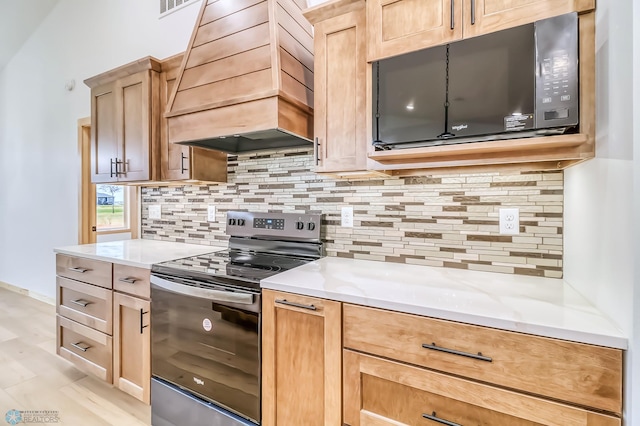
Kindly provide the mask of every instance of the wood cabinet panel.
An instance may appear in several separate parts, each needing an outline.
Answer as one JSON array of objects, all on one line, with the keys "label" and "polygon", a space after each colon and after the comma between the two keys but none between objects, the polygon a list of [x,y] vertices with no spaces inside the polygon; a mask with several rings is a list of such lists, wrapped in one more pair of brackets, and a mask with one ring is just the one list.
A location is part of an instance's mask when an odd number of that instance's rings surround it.
[{"label": "wood cabinet panel", "polygon": [[113,286],[114,290],[130,294],[141,298],[150,299],[150,270],[121,264],[113,264]]},{"label": "wood cabinet panel", "polygon": [[159,178],[159,95],[159,77],[160,63],[153,58],[147,57],[88,79],[84,82],[91,88],[92,98],[91,133],[92,183],[121,182],[142,182]]},{"label": "wood cabinet panel", "polygon": [[362,172],[367,169],[367,108],[366,19],[365,0],[337,0],[318,8],[310,9],[304,13],[314,24],[315,71],[314,76],[315,93],[314,114],[314,127],[316,139],[316,173],[341,173]]},{"label": "wood cabinet panel", "polygon": [[477,326],[353,305],[345,304],[343,310],[345,347],[478,380],[599,409],[618,414],[622,412],[622,351],[613,349],[523,334]]},{"label": "wood cabinet panel", "polygon": [[334,425],[341,424],[341,303],[286,293],[264,290],[263,295],[262,378],[262,390],[263,424],[267,426],[303,424],[308,425]]},{"label": "wood cabinet panel", "polygon": [[463,34],[462,13],[462,0],[455,1],[451,0],[367,0],[368,61],[373,61],[461,39]]},{"label": "wood cabinet panel", "polygon": [[[219,151],[203,149],[170,143],[168,133],[168,120],[161,116],[160,123],[160,145],[161,179],[165,181],[173,181],[192,180],[210,182],[227,182],[227,154]],[[165,60],[162,64],[162,72],[160,76],[160,100],[163,112],[167,107],[170,96],[174,89],[180,65],[183,59],[183,53]],[[183,76],[183,82],[187,75],[188,69]]]},{"label": "wood cabinet panel", "polygon": [[112,264],[108,262],[60,254],[56,254],[56,274],[60,276],[92,284],[106,288],[112,288]]},{"label": "wood cabinet panel", "polygon": [[498,425],[515,425],[612,426],[621,424],[620,419],[587,411],[583,409],[501,389],[424,369],[345,350],[344,355],[344,393],[345,397],[344,422],[350,426],[369,425],[405,425],[444,424],[465,425],[469,424]]},{"label": "wood cabinet panel", "polygon": [[57,285],[57,313],[60,315],[107,334],[112,335],[112,291],[104,288],[60,277],[57,277],[56,281]]},{"label": "wood cabinet panel", "polygon": [[83,371],[96,376],[108,383],[112,383],[112,337],[93,329],[58,315],[57,318],[57,354],[71,362]]},{"label": "wood cabinet panel", "polygon": [[114,327],[113,344],[113,384],[123,391],[146,403],[150,402],[150,381],[151,373],[150,366],[151,362],[150,355],[150,330],[149,325],[150,301],[114,292],[113,299],[113,323]]},{"label": "wood cabinet panel", "polygon": [[464,27],[463,34],[465,38],[479,35],[530,23],[539,20],[575,11],[584,12],[595,9],[595,0],[467,0],[464,6]]}]

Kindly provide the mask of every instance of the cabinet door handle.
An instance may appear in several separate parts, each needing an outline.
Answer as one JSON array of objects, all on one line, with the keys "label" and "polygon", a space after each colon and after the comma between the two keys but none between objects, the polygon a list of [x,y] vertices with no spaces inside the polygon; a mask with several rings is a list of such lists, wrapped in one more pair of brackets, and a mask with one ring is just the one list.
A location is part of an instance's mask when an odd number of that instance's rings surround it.
[{"label": "cabinet door handle", "polygon": [[149,326],[144,324],[143,316],[148,313],[148,311],[144,311],[141,307],[140,310],[140,334],[143,334],[143,330]]},{"label": "cabinet door handle", "polygon": [[110,158],[110,177],[113,178],[114,176],[114,164],[116,164],[116,163],[113,158]]},{"label": "cabinet door handle", "polygon": [[119,278],[118,281],[130,284],[134,284],[137,281],[139,281],[139,279],[131,277],[126,277],[124,278]]},{"label": "cabinet door handle", "polygon": [[471,25],[475,25],[476,16],[475,5],[475,0],[471,0]]},{"label": "cabinet door handle", "polygon": [[319,139],[317,136],[315,139],[314,149],[315,159],[315,165],[318,166],[320,161],[320,146]]},{"label": "cabinet door handle", "polygon": [[82,352],[86,352],[87,350],[91,348],[91,346],[86,344],[87,343],[80,342],[76,342],[78,343],[71,343],[71,347],[72,346],[82,351]]},{"label": "cabinet door handle", "polygon": [[85,273],[89,271],[90,270],[85,268],[79,267],[69,267],[68,270],[75,272],[81,273]]},{"label": "cabinet door handle", "polygon": [[[115,161],[116,167],[116,176],[122,175],[126,175],[126,163],[124,160],[120,160],[116,158],[116,163]],[[120,166],[120,165],[122,165],[122,172]]]},{"label": "cabinet door handle", "polygon": [[294,302],[290,302],[285,299],[277,299],[276,298],[275,303],[305,309],[315,311],[318,309],[315,305],[308,305],[296,303]]},{"label": "cabinet door handle", "polygon": [[184,153],[181,153],[181,174],[184,174],[187,170],[184,166],[184,160],[189,158],[185,156]]},{"label": "cabinet door handle", "polygon": [[462,426],[461,424],[453,422],[440,418],[436,416],[436,412],[434,410],[431,415],[429,414],[423,413],[422,416],[423,418],[434,421],[435,422],[449,426]]},{"label": "cabinet door handle", "polygon": [[453,30],[454,30],[455,26],[455,22],[454,15],[455,11],[454,0],[451,0],[450,7],[451,16],[450,25],[450,29]]},{"label": "cabinet door handle", "polygon": [[492,362],[492,358],[485,356],[480,352],[476,354],[465,352],[460,351],[437,346],[434,342],[431,345],[427,344],[422,344],[423,348],[451,354],[461,356],[467,357],[479,360],[488,362]]},{"label": "cabinet door handle", "polygon": [[72,300],[69,302],[80,306],[85,307],[92,303],[92,302],[82,299],[75,299],[77,300]]}]

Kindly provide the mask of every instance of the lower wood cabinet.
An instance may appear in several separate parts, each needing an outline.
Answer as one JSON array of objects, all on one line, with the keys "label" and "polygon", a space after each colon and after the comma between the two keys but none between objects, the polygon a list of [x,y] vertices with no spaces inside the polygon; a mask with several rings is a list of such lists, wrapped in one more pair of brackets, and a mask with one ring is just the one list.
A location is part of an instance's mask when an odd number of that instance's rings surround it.
[{"label": "lower wood cabinet", "polygon": [[342,365],[341,358],[342,347],[341,330],[341,303],[310,297],[265,290],[262,294],[263,299],[262,338],[262,425],[267,426],[300,425],[310,426],[341,425],[341,386]]},{"label": "lower wood cabinet", "polygon": [[433,425],[442,424],[451,426],[472,425],[498,425],[521,426],[548,425],[569,426],[618,426],[622,423],[618,418],[516,392],[511,391],[421,368],[351,351],[344,350],[344,423],[350,426],[367,425]]},{"label": "lower wood cabinet", "polygon": [[146,403],[150,402],[150,327],[150,270],[124,265],[72,256],[57,255],[57,353],[74,364],[83,371],[114,385],[123,391]]},{"label": "lower wood cabinet", "polygon": [[150,310],[150,301],[128,295],[115,292],[113,296],[113,325],[114,329],[113,338],[113,382],[118,388],[127,393],[146,403],[150,403],[150,330],[149,326]]}]

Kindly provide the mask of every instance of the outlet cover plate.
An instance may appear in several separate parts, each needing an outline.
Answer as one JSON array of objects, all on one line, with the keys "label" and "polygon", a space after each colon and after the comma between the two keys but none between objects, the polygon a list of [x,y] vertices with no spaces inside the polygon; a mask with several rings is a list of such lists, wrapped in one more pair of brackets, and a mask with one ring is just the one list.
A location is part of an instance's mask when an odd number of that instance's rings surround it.
[{"label": "outlet cover plate", "polygon": [[207,207],[207,218],[208,222],[215,222],[216,220],[216,206],[211,204],[210,203]]},{"label": "outlet cover plate", "polygon": [[518,235],[520,231],[519,216],[519,208],[500,208],[499,211],[499,224],[500,234],[514,235]]},{"label": "outlet cover plate", "polygon": [[149,205],[148,212],[149,219],[161,219],[161,205],[159,204],[152,204],[154,205]]},{"label": "outlet cover plate", "polygon": [[342,207],[341,210],[341,226],[344,227],[353,227],[353,207],[348,206],[346,207]]}]

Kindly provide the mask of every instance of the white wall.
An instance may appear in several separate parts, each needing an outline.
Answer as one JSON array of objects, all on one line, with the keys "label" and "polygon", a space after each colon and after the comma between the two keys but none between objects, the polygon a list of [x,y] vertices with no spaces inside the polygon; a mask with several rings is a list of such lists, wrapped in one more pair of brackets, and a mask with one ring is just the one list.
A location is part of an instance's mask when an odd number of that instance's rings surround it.
[{"label": "white wall", "polygon": [[[636,129],[633,125],[634,109],[640,108],[640,101],[634,101],[631,95],[634,82],[632,53],[634,46],[634,0],[598,0],[596,16],[596,79],[597,83],[596,100],[597,121],[596,158],[585,163],[567,169],[565,173],[565,211],[564,218],[565,240],[564,278],[614,320],[630,338],[630,345],[639,340],[634,339],[634,317],[640,316],[640,306],[638,302],[637,279],[634,262],[638,257],[638,239],[633,238],[638,226],[633,218],[638,217],[637,196],[634,190],[634,178],[638,180],[638,159],[634,157],[634,142],[640,135],[636,110]],[[640,368],[640,356],[631,348],[626,359],[625,385],[626,425],[640,424],[640,381],[635,380],[636,388],[632,386]],[[635,50],[640,39],[635,28]],[[635,1],[635,12],[638,17],[638,5]],[[635,71],[640,69],[637,58]]]},{"label": "white wall", "polygon": [[[52,298],[55,293],[55,267],[53,246],[77,244],[78,226],[78,187],[79,161],[77,151],[77,119],[90,116],[90,91],[82,82],[86,78],[148,55],[161,59],[185,50],[199,9],[199,1],[160,20],[157,0],[61,0],[37,30],[0,73],[0,280]],[[77,88],[71,92],[64,90],[65,81],[75,79]]]}]

